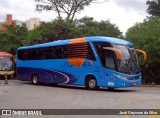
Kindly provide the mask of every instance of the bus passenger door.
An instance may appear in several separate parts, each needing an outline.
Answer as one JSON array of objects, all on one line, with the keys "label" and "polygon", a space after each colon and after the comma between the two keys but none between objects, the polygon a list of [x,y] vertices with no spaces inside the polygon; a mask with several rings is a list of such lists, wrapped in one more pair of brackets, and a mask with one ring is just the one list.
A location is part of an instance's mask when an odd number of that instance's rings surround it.
[{"label": "bus passenger door", "polygon": [[103,64],[105,68],[106,66],[105,72],[106,76],[106,80],[105,83],[106,87],[111,88],[115,88],[117,83],[116,84],[117,77],[115,75],[117,74],[116,69],[116,62],[115,64],[116,60],[115,62],[116,58],[116,55],[114,51],[108,50],[104,50],[103,55]]}]

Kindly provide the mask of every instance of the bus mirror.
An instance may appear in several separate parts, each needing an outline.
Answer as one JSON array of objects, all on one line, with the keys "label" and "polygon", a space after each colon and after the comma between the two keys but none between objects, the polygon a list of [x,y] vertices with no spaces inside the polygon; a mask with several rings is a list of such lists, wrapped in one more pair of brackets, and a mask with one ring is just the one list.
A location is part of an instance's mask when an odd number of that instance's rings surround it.
[{"label": "bus mirror", "polygon": [[145,51],[137,49],[136,50],[135,48],[136,52],[142,53],[144,58],[145,61],[147,59],[147,55]]},{"label": "bus mirror", "polygon": [[110,47],[103,47],[103,49],[111,50],[115,52],[116,53],[119,60],[122,60],[122,52],[118,49]]}]

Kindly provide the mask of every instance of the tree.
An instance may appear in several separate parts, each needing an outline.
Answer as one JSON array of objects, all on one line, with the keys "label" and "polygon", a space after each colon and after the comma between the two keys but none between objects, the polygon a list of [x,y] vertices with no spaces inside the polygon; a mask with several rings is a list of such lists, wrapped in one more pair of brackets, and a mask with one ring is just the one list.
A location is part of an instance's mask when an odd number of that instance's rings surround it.
[{"label": "tree", "polygon": [[26,28],[24,27],[12,25],[6,25],[6,31],[0,31],[0,51],[9,52],[13,54],[16,54],[16,49],[24,44],[21,43],[23,42],[21,41],[25,40],[28,32]]},{"label": "tree", "polygon": [[83,19],[73,21],[69,20],[62,20],[56,19],[51,22],[46,22],[48,23],[42,22],[40,26],[33,30],[29,31],[27,37],[26,35],[26,40],[23,41],[23,44],[26,45],[32,45],[40,43],[44,43],[59,40],[63,40],[68,39],[81,37],[88,36],[93,36],[98,35],[112,37],[120,37],[122,34],[117,26],[109,21],[103,21],[99,22],[94,20],[93,18],[86,17],[82,18]]},{"label": "tree", "polygon": [[62,20],[56,19],[51,22],[46,22],[48,23],[42,22],[40,26],[33,30],[29,31],[25,41],[22,43],[25,45],[32,45],[40,43],[44,43],[53,41],[62,40],[73,38],[80,37],[81,35],[79,34],[81,34],[78,28],[75,23],[76,22],[73,22],[69,20]]},{"label": "tree", "polygon": [[[58,18],[61,19],[62,17],[62,13],[66,14],[66,19],[68,19],[73,20],[75,16],[75,14],[82,11],[83,9],[84,11],[84,7],[89,5],[94,2],[98,0],[35,0],[36,4],[36,9],[37,11],[41,11],[45,10],[47,11],[51,10],[55,11],[58,15]],[[105,2],[105,1],[106,0],[102,1]]]},{"label": "tree", "polygon": [[160,0],[148,0],[146,3],[148,6],[147,12],[151,15],[154,16],[160,16]]},{"label": "tree", "polygon": [[114,37],[120,38],[122,35],[122,33],[116,25],[111,23],[109,20],[101,21],[100,22],[96,21],[91,17],[83,17],[85,18],[81,18],[80,21],[79,19],[77,23],[80,30],[82,32],[83,36],[92,36],[97,35],[101,36]]},{"label": "tree", "polygon": [[160,64],[160,19],[155,17],[156,18],[151,18],[143,21],[143,23],[136,23],[133,27],[129,28],[126,34],[126,39],[130,41],[134,44],[135,48],[138,48],[143,50],[146,51],[147,55],[148,58],[146,62],[142,64],[142,70],[145,84],[146,83],[151,83],[153,82],[157,84],[160,84],[160,76],[159,72]]}]

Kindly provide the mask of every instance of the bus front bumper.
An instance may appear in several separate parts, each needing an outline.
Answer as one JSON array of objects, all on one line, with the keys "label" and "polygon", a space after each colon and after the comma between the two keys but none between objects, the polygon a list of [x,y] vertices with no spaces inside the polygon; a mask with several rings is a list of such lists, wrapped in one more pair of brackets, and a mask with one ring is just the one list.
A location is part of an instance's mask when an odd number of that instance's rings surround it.
[{"label": "bus front bumper", "polygon": [[0,71],[0,75],[4,75],[2,76],[7,75],[13,75],[14,73],[14,71]]}]

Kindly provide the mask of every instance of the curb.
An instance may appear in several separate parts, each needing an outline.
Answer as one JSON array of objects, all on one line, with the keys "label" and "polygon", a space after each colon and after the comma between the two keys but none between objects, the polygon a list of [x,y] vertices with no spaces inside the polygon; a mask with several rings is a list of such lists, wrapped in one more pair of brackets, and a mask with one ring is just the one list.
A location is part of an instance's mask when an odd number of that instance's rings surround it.
[{"label": "curb", "polygon": [[140,87],[158,87],[159,89],[160,85],[140,85]]}]

